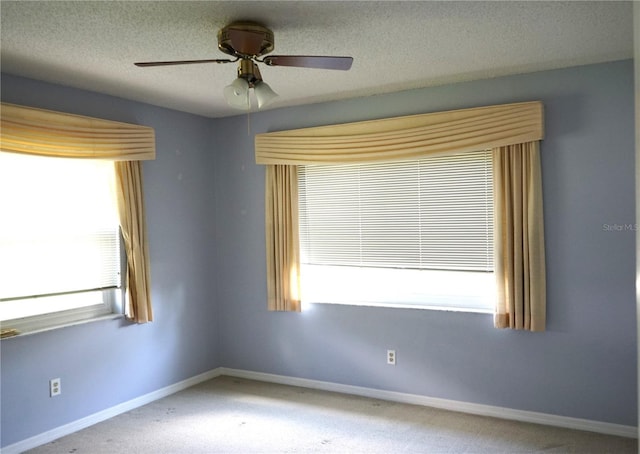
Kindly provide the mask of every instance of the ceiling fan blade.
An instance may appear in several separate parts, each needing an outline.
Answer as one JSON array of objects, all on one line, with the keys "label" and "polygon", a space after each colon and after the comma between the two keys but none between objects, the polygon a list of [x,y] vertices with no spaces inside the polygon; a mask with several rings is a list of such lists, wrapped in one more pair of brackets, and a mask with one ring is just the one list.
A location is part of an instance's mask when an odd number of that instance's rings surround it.
[{"label": "ceiling fan blade", "polygon": [[138,62],[133,64],[139,67],[167,66],[174,65],[196,64],[209,63],[228,63],[233,62],[238,60],[222,59],[206,59],[204,60],[193,60],[171,61],[143,62]]},{"label": "ceiling fan blade", "polygon": [[320,56],[290,56],[274,55],[265,57],[262,61],[270,66],[285,66],[340,70],[348,70],[352,67],[353,57]]}]

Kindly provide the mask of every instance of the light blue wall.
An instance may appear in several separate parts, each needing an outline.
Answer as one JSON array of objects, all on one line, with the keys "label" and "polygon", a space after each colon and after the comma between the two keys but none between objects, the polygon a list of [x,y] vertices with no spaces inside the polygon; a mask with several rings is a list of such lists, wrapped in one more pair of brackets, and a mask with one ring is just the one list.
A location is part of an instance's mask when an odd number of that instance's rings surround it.
[{"label": "light blue wall", "polygon": [[[4,75],[2,79],[2,101],[151,126],[156,130],[157,160],[144,163],[143,167],[151,266],[152,297],[155,322],[143,325],[134,325],[121,321],[103,321],[1,341],[1,425],[2,445],[6,446],[212,369],[219,365],[214,263],[216,245],[213,239],[215,231],[213,156],[217,149],[211,141],[212,121],[204,118],[101,95]],[[62,395],[53,399],[48,396],[48,380],[55,377],[62,378]]]},{"label": "light blue wall", "polygon": [[[267,312],[265,303],[264,212],[264,170],[253,163],[253,136],[247,136],[246,115],[218,121],[226,129],[240,132],[220,138],[221,152],[216,154],[215,181],[218,201],[216,234],[221,334],[221,363],[228,367],[320,380],[629,425],[636,425],[636,340],[633,230],[607,231],[604,225],[634,224],[633,63],[627,61],[458,84],[373,97],[269,111],[250,116],[253,133],[521,101],[542,100],[545,107],[546,137],[542,144],[547,259],[548,329],[544,334],[493,329],[490,315],[419,310],[317,305],[300,314]],[[389,347],[397,350],[397,366],[387,366],[384,355]]]},{"label": "light blue wall", "polygon": [[[128,325],[122,322],[95,323],[1,341],[2,447],[220,366],[342,383],[629,425],[636,425],[636,339],[634,269],[634,231],[606,231],[602,226],[634,224],[633,63],[619,62],[452,85],[359,99],[268,111],[251,115],[251,134],[247,134],[247,116],[208,119],[115,98],[5,75],[1,78],[3,101],[152,126],[157,134],[158,159],[144,164],[155,322],[145,325]],[[532,333],[494,329],[489,315],[416,310],[317,305],[300,314],[267,312],[264,246],[264,169],[254,164],[253,133],[529,100],[544,101],[547,133],[542,148],[547,246],[548,332]],[[48,380],[55,376],[63,379],[63,396],[48,398]],[[385,349],[396,348],[399,362],[394,368],[385,364]]]}]

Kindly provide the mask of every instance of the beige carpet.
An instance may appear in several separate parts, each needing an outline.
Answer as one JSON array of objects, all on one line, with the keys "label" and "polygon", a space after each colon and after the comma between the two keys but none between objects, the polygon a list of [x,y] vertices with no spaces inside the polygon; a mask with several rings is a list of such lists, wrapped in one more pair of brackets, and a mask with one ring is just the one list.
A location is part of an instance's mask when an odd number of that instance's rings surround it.
[{"label": "beige carpet", "polygon": [[593,454],[608,453],[637,453],[637,440],[632,439],[464,414],[425,407],[227,377],[219,377],[108,420],[30,451],[28,453],[70,453],[74,454],[127,453],[422,453],[560,453]]}]

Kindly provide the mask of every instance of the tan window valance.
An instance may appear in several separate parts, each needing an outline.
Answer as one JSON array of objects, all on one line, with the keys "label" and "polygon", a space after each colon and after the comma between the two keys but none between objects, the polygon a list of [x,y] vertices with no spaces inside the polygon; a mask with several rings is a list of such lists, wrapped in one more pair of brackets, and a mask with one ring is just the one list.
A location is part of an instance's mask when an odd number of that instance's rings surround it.
[{"label": "tan window valance", "polygon": [[94,158],[117,161],[151,160],[155,158],[155,137],[154,130],[148,127],[82,116],[2,103],[0,121],[1,126],[0,139],[0,146],[3,151],[55,157],[84,158]]},{"label": "tan window valance", "polygon": [[496,148],[502,146],[539,140],[543,139],[543,107],[541,102],[536,101],[407,116],[285,131],[257,134],[255,140],[256,164],[310,165],[315,164],[343,164],[351,162],[367,162],[416,159],[428,154],[452,151],[467,151]]}]

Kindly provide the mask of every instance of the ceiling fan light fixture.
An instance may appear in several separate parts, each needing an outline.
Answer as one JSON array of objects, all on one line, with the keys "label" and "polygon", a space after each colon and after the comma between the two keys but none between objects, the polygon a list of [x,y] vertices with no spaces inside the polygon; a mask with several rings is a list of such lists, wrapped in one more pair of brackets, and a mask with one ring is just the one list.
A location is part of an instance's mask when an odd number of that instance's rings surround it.
[{"label": "ceiling fan light fixture", "polygon": [[254,86],[254,90],[258,104],[259,109],[266,106],[274,101],[278,96],[278,94],[274,92],[268,84],[263,81],[259,81]]},{"label": "ceiling fan light fixture", "polygon": [[224,88],[223,93],[227,102],[230,106],[238,109],[247,110],[250,108],[249,93],[249,83],[245,79],[238,77],[229,85]]}]

